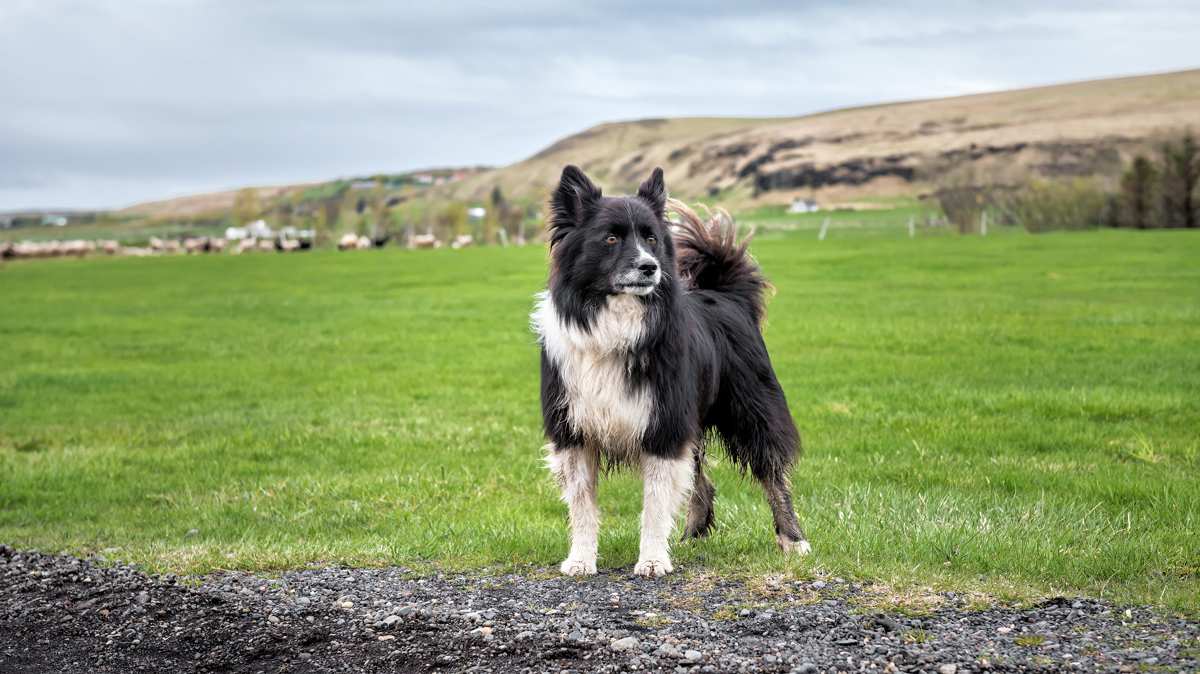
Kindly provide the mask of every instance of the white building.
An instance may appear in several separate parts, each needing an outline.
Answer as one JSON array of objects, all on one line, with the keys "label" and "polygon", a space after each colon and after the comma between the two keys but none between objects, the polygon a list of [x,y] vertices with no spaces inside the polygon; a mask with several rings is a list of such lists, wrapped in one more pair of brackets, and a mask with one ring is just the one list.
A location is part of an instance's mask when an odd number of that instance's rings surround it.
[{"label": "white building", "polygon": [[815,200],[807,199],[794,199],[788,210],[788,213],[812,213],[817,212],[821,209]]}]

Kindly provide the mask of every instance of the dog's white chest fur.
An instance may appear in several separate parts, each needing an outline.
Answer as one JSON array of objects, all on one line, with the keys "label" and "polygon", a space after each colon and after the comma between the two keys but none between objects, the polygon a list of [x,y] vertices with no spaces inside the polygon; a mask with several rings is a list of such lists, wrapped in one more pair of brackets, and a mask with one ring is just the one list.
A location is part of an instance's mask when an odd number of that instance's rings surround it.
[{"label": "dog's white chest fur", "polygon": [[652,399],[645,385],[631,387],[628,383],[631,350],[642,336],[645,308],[640,299],[631,295],[610,295],[606,306],[598,312],[589,332],[564,323],[547,291],[538,294],[531,322],[549,359],[557,366],[565,387],[565,404],[572,429],[598,444],[600,449],[613,454],[628,456],[638,449],[652,412]]}]

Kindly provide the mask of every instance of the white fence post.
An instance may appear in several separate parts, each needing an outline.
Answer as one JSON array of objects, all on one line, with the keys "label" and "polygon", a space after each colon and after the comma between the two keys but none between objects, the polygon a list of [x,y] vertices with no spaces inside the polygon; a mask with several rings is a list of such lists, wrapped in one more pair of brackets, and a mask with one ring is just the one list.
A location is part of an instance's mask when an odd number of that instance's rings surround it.
[{"label": "white fence post", "polygon": [[910,215],[908,219],[907,225],[909,237],[911,238],[915,237],[915,216]]},{"label": "white fence post", "polygon": [[986,210],[981,212],[980,221],[980,230],[981,236],[987,236],[987,229],[988,223],[987,212]]},{"label": "white fence post", "polygon": [[825,239],[828,227],[830,223],[830,218],[826,217],[823,221],[818,235],[818,240],[822,241]]}]

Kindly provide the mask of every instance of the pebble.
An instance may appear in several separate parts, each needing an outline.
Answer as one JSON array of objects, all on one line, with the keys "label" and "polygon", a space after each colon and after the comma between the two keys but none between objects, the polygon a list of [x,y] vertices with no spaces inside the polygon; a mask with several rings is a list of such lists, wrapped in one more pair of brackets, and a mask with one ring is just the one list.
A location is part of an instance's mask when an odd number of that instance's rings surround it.
[{"label": "pebble", "polygon": [[671,644],[663,643],[655,652],[656,655],[675,658],[679,658],[683,657],[683,653],[675,646]]},{"label": "pebble", "polygon": [[637,637],[629,636],[620,639],[614,640],[610,646],[612,650],[620,652],[632,650],[637,648],[641,645]]}]

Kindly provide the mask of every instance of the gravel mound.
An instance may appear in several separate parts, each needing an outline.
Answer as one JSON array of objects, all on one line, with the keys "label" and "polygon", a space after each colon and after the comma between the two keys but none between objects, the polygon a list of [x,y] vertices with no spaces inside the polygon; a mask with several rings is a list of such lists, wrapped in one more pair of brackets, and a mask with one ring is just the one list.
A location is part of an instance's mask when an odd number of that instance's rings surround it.
[{"label": "gravel mound", "polygon": [[309,569],[271,578],[245,573],[223,573],[200,578],[150,577],[130,567],[0,547],[0,672],[254,672],[619,671],[729,672],[922,671],[950,674],[983,671],[1195,671],[1200,668],[1200,624],[1143,607],[1120,607],[1089,600],[1057,599],[1029,608],[969,609],[966,600],[953,594],[935,595],[937,607],[925,614],[881,611],[873,589],[835,579],[798,582],[767,579],[753,586],[709,577],[674,576],[655,581],[635,579],[622,570],[582,581],[560,577],[415,575],[403,569]]}]

